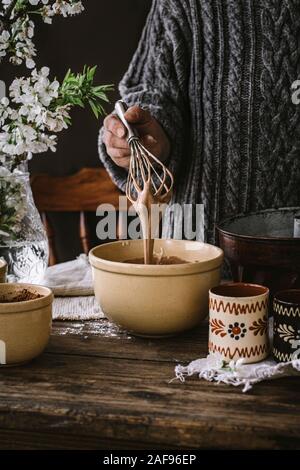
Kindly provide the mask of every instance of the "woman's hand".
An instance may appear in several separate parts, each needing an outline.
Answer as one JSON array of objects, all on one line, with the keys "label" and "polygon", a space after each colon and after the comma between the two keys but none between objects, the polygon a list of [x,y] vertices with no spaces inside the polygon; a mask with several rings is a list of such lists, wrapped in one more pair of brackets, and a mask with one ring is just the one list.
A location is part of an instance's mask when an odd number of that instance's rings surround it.
[{"label": "woman's hand", "polygon": [[[137,106],[133,106],[127,110],[125,117],[129,123],[135,127],[139,134],[141,141],[146,148],[158,158],[162,161],[166,161],[169,156],[170,150],[170,143],[168,137],[159,123],[149,112]],[[108,154],[117,165],[123,168],[128,168],[130,159],[130,151],[126,136],[127,132],[125,127],[116,115],[110,114],[104,121],[104,135],[103,139]]]}]

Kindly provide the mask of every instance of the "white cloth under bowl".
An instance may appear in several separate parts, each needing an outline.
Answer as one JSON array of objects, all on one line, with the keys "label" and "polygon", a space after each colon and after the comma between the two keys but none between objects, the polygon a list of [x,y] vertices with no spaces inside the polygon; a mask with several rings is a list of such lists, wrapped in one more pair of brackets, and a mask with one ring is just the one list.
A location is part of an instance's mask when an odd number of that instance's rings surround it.
[{"label": "white cloth under bowl", "polygon": [[105,317],[99,305],[94,296],[94,293],[91,267],[89,263],[88,258],[85,254],[81,254],[77,259],[63,263],[57,264],[47,268],[44,279],[42,284],[50,288],[55,296],[53,304],[53,319],[58,320],[93,320]]},{"label": "white cloth under bowl", "polygon": [[47,268],[44,279],[43,284],[52,289],[55,296],[83,296],[94,295],[91,267],[88,258],[85,254],[80,254],[77,259],[52,266]]}]

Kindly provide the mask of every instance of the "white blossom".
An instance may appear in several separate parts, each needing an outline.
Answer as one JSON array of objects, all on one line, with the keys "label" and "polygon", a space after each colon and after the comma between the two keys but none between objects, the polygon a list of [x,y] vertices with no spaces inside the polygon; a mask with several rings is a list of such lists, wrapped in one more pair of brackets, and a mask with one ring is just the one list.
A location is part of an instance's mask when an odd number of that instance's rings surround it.
[{"label": "white blossom", "polygon": [[25,154],[29,155],[46,152],[47,150],[56,151],[56,134],[67,128],[69,117],[70,105],[58,106],[50,107],[58,96],[60,84],[57,80],[50,81],[49,76],[49,70],[46,66],[39,71],[33,70],[30,77],[14,79],[9,89],[9,97],[2,98],[0,102],[0,122],[1,126],[0,137],[0,157],[5,154],[14,157],[21,156]]},{"label": "white blossom", "polygon": [[11,174],[10,170],[3,166],[0,166],[0,178],[4,177],[8,177],[12,175]]},{"label": "white blossom", "polygon": [[9,46],[9,43],[10,35],[8,31],[4,30],[0,35],[0,59],[6,55],[6,51]]},{"label": "white blossom", "polygon": [[[33,42],[34,34],[34,24],[31,18],[33,17],[29,9],[33,7],[35,12],[40,14],[45,23],[51,24],[54,16],[59,15],[65,17],[80,14],[84,9],[82,1],[76,0],[28,0],[28,7],[25,7],[20,17],[17,14],[17,6],[13,11],[11,15],[11,24],[9,25],[10,31],[6,29],[0,33],[0,60],[10,53],[9,59],[12,64],[19,65],[25,62],[27,68],[32,69],[35,67],[35,62],[36,50]],[[4,9],[3,15],[10,4],[12,0],[1,0]],[[1,19],[1,11],[0,16]]]}]

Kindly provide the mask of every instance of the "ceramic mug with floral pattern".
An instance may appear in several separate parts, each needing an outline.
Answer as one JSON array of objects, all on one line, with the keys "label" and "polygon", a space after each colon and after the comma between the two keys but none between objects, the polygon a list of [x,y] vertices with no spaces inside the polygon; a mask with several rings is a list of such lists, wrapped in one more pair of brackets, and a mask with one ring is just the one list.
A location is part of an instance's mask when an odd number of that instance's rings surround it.
[{"label": "ceramic mug with floral pattern", "polygon": [[209,352],[219,352],[227,362],[243,358],[245,363],[252,363],[260,361],[267,357],[269,353],[268,318],[268,302],[269,292],[268,288],[259,285],[243,283],[229,283],[212,288],[209,293]]},{"label": "ceramic mug with floral pattern", "polygon": [[273,353],[274,359],[278,362],[288,362],[295,359],[300,359],[300,289],[292,289],[279,292],[274,296],[273,305],[274,324],[273,347]]}]

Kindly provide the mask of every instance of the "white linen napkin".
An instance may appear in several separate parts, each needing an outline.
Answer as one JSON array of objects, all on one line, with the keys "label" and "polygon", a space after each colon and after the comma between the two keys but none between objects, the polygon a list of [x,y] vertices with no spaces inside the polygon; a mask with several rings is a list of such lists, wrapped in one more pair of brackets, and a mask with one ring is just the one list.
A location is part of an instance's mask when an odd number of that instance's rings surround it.
[{"label": "white linen napkin", "polygon": [[55,296],[77,296],[94,295],[92,275],[92,272],[87,255],[81,254],[74,260],[58,264],[47,268],[44,278],[43,284],[51,289]]},{"label": "white linen napkin", "polygon": [[55,296],[53,304],[52,316],[54,320],[92,320],[104,318],[104,314],[94,296],[92,273],[88,258],[85,254],[81,254],[77,259],[63,263],[57,264],[47,268],[42,284],[50,288]]},{"label": "white linen napkin", "polygon": [[[220,353],[210,353],[207,357],[194,360],[188,366],[176,365],[175,370],[176,378],[185,382],[185,377],[197,374],[200,379],[236,386],[243,386],[243,392],[247,392],[257,383],[266,380],[280,378],[286,376],[300,375],[300,358],[286,363],[277,363],[270,357],[260,362],[251,364],[244,364],[244,360],[240,359],[226,363],[223,359]],[[273,319],[271,318],[269,324],[269,331],[270,343],[272,347]]]},{"label": "white linen napkin", "polygon": [[247,392],[257,383],[265,380],[278,378],[286,376],[300,375],[300,359],[285,363],[277,363],[272,359],[268,359],[258,363],[252,364],[243,364],[243,359],[232,361],[228,364],[226,364],[219,353],[213,353],[204,358],[198,359],[193,361],[186,367],[179,365],[175,366],[175,376],[183,382],[186,376],[190,376],[197,374],[199,378],[235,386],[243,386],[243,392]]},{"label": "white linen napkin", "polygon": [[74,321],[97,320],[105,317],[97,301],[94,296],[81,296],[77,297],[71,296],[73,297],[55,297],[54,299],[52,311],[52,316],[54,320],[65,320]]}]

